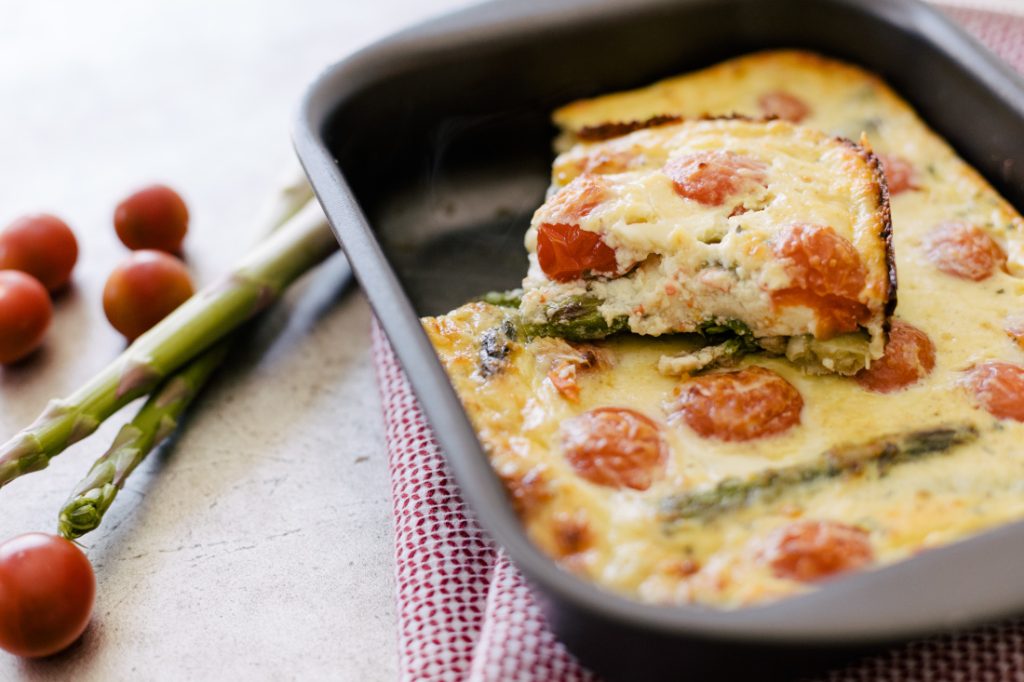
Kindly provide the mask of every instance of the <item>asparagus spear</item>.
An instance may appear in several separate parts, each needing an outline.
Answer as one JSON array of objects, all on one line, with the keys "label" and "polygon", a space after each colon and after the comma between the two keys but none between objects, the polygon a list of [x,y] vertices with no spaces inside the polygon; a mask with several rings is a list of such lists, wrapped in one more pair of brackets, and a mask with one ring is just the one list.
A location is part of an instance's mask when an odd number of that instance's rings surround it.
[{"label": "asparagus spear", "polygon": [[72,444],[94,432],[103,421],[132,401],[151,392],[176,370],[268,305],[296,278],[332,253],[337,245],[318,205],[312,200],[276,232],[255,249],[224,279],[200,292],[132,344],[121,356],[68,398],[53,401],[36,421],[0,447],[0,487],[21,475],[45,468],[51,459]]},{"label": "asparagus spear", "polygon": [[772,501],[788,490],[800,485],[873,467],[882,474],[895,465],[912,461],[928,455],[947,452],[956,446],[972,442],[979,436],[977,429],[971,425],[916,431],[877,438],[865,443],[839,446],[828,451],[817,462],[764,471],[746,480],[729,478],[708,490],[671,496],[661,502],[662,519],[669,522],[691,519],[708,521],[724,513],[741,508],[755,501]]},{"label": "asparagus spear", "polygon": [[155,391],[132,421],[121,428],[109,450],[96,461],[86,476],[76,487],[59,514],[58,530],[66,539],[75,539],[97,528],[107,510],[131,473],[155,447],[163,441],[177,428],[179,418],[226,356],[232,340],[226,338],[204,352]]},{"label": "asparagus spear", "polygon": [[[132,421],[122,428],[110,449],[99,458],[82,481],[76,487],[59,514],[58,531],[67,539],[74,539],[96,529],[128,477],[147,455],[176,429],[180,416],[198,394],[208,378],[223,361],[235,341],[224,339],[206,351],[157,389]],[[290,172],[271,202],[263,209],[261,223],[269,226],[268,232],[272,232],[288,221],[312,199],[313,192],[300,168]]]}]

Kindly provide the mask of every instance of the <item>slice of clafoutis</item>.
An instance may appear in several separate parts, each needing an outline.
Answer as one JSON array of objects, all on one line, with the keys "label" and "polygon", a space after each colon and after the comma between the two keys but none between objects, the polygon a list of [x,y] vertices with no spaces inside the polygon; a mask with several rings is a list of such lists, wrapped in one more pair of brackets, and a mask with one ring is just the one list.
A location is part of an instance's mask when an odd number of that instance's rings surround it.
[{"label": "slice of clafoutis", "polygon": [[883,355],[888,318],[895,306],[896,287],[888,196],[880,163],[867,146],[786,122],[728,118],[679,122],[661,118],[650,127],[628,132],[631,126],[608,126],[597,130],[621,136],[577,144],[556,159],[550,196],[535,215],[525,240],[532,264],[524,282],[520,311],[526,333],[579,340],[599,338],[621,331],[654,336],[677,333],[702,333],[713,342],[696,353],[663,358],[661,371],[671,374],[694,372],[758,349],[785,356],[810,372],[852,375]]}]

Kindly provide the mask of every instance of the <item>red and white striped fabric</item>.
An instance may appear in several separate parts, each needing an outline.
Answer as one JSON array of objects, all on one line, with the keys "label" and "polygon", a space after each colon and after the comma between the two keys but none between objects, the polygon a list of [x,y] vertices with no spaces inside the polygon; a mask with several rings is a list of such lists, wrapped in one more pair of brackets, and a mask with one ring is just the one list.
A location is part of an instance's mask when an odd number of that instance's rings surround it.
[{"label": "red and white striped fabric", "polygon": [[[394,506],[400,668],[403,682],[461,681],[482,682],[582,682],[598,679],[580,666],[549,630],[522,577],[501,551],[496,549],[478,527],[460,497],[435,438],[383,333],[375,324],[373,335],[374,356],[383,400]],[[964,634],[909,644],[825,676],[830,682],[900,680],[954,680],[987,681],[1024,680],[1024,620]],[[950,9],[950,14],[999,54],[1024,72],[1024,18],[965,9]]]}]

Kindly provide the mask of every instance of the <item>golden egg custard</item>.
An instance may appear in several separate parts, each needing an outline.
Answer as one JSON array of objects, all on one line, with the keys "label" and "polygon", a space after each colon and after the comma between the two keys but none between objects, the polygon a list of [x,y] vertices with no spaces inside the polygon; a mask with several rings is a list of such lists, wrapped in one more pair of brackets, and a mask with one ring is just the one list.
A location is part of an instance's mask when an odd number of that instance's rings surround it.
[{"label": "golden egg custard", "polygon": [[728,322],[743,327],[753,344],[766,339],[771,346],[820,344],[846,334],[845,346],[863,345],[856,362],[821,364],[821,370],[852,374],[881,357],[885,342],[884,328],[894,295],[889,210],[880,164],[870,151],[847,140],[782,120],[764,121],[733,117],[668,123],[656,117],[657,125],[605,141],[577,145],[558,157],[549,200],[537,211],[525,240],[532,264],[523,285],[521,312],[527,324],[547,325],[582,305],[592,307],[605,322],[605,329],[565,325],[575,338],[620,328],[640,334],[692,333]]},{"label": "golden egg custard", "polygon": [[625,333],[586,343],[545,335],[508,299],[473,303],[423,323],[531,539],[563,567],[610,590],[648,602],[737,608],[805,591],[851,571],[870,570],[1024,516],[1024,219],[878,78],[856,67],[800,51],[757,53],[636,91],[574,103],[554,113],[562,131],[553,183],[556,188],[572,184],[594,150],[608,150],[654,119],[669,130],[678,117],[771,115],[831,135],[859,139],[862,131],[883,161],[889,190],[899,299],[882,358],[852,376],[815,374],[783,352],[746,351],[725,366],[703,365],[666,372],[666,360],[705,354],[713,334],[736,335],[736,328],[654,337]]}]

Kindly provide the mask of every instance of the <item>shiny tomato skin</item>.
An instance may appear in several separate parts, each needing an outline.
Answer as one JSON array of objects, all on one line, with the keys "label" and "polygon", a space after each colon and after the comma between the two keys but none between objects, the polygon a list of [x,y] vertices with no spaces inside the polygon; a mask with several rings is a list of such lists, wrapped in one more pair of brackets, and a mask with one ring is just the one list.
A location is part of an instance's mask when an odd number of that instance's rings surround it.
[{"label": "shiny tomato skin", "polygon": [[811,109],[806,102],[792,94],[782,90],[778,90],[766,93],[759,98],[758,105],[764,115],[796,123],[800,123],[811,113]]},{"label": "shiny tomato skin", "polygon": [[1024,423],[1024,367],[1015,364],[999,361],[989,361],[969,369],[961,382],[971,394],[977,406],[1000,419],[1010,419]]},{"label": "shiny tomato skin", "polygon": [[723,205],[730,197],[765,184],[767,167],[759,160],[731,152],[716,150],[699,152],[671,160],[664,166],[663,171],[673,183],[673,187],[679,196],[711,207]]},{"label": "shiny tomato skin", "polygon": [[0,544],[0,647],[13,654],[25,657],[43,657],[59,652],[77,640],[89,623],[95,596],[95,577],[89,561],[77,546],[62,538],[41,533],[26,533]]},{"label": "shiny tomato skin", "polygon": [[590,411],[565,422],[562,428],[562,443],[565,456],[576,473],[595,484],[619,489],[626,488],[643,491],[650,487],[666,456],[666,447],[658,425],[645,415],[627,408],[605,407]]},{"label": "shiny tomato skin", "polygon": [[890,196],[894,196],[910,190],[920,189],[916,182],[916,172],[912,164],[903,157],[889,154],[876,154],[881,164]]},{"label": "shiny tomato skin", "polygon": [[58,291],[67,285],[78,256],[78,244],[73,232],[63,220],[48,214],[35,214],[21,217],[13,222],[0,233],[0,270],[18,270],[31,275],[41,282],[50,292]]},{"label": "shiny tomato skin", "polygon": [[189,214],[187,206],[181,196],[174,190],[164,185],[157,184],[140,189],[122,201],[115,209],[114,220],[115,229],[120,239],[131,250],[152,249],[174,254],[181,253],[182,244],[188,230]]},{"label": "shiny tomato skin", "polygon": [[804,520],[796,522],[782,528],[769,538],[761,555],[777,577],[812,583],[844,572],[859,569],[874,562],[874,553],[867,533],[860,528],[833,521]]},{"label": "shiny tomato skin", "polygon": [[853,244],[829,226],[795,224],[782,231],[774,247],[775,255],[783,261],[791,280],[789,287],[771,293],[776,306],[805,306],[815,311],[818,320],[815,336],[827,338],[839,333],[853,332],[871,315],[867,307],[858,300],[867,280],[867,271],[859,254]]},{"label": "shiny tomato skin", "polygon": [[108,278],[103,293],[103,306],[107,317],[113,327],[131,341],[145,333],[193,295],[194,289],[188,272],[182,261],[161,251],[141,250],[133,253],[128,259],[117,266]]},{"label": "shiny tomato skin", "polygon": [[30,275],[14,270],[0,271],[0,364],[12,363],[25,358],[41,345],[52,318],[52,304],[48,293],[41,283]]},{"label": "shiny tomato skin", "polygon": [[987,279],[1006,264],[1006,255],[996,241],[983,229],[975,225],[960,221],[950,221],[937,226],[927,235],[924,241],[925,252],[930,262],[943,273],[959,278],[977,282]]},{"label": "shiny tomato skin", "polygon": [[599,235],[574,225],[544,223],[537,230],[537,254],[538,262],[542,270],[550,279],[561,282],[567,282],[580,279],[589,274],[606,275],[611,276],[617,273],[618,267],[615,251],[604,242]]},{"label": "shiny tomato skin", "polygon": [[799,391],[783,377],[763,367],[752,366],[740,370],[707,374],[691,378],[677,389],[677,398],[669,407],[670,413],[681,420],[700,436],[730,442],[743,442],[780,434],[800,424],[804,402]]},{"label": "shiny tomato skin", "polygon": [[873,362],[870,368],[863,370],[856,375],[856,381],[865,389],[879,393],[892,393],[911,386],[929,375],[934,370],[936,359],[936,352],[934,344],[925,332],[902,320],[894,319],[892,325],[883,357]]}]

